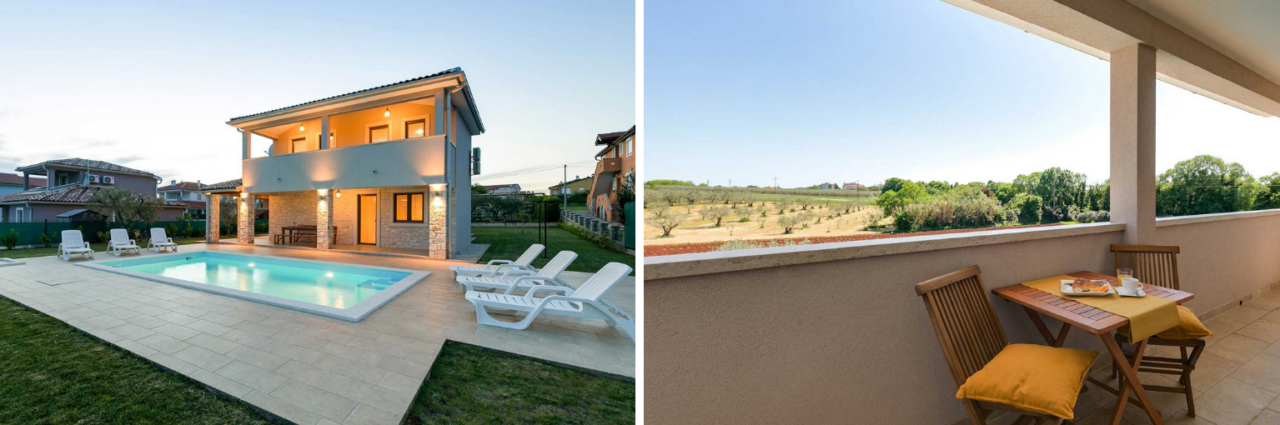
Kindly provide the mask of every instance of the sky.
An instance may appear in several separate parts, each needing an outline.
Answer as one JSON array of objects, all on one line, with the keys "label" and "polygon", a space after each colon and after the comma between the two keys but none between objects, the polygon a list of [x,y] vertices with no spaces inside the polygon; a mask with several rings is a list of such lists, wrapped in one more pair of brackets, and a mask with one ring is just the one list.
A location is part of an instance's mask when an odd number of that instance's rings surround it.
[{"label": "sky", "polygon": [[487,132],[472,139],[483,151],[482,175],[473,177],[476,184],[520,184],[523,189],[543,191],[562,180],[564,163],[571,178],[594,171],[595,134],[623,130],[635,125],[635,3],[586,1],[513,1],[425,2],[408,1],[136,2],[0,2],[0,173],[49,159],[73,157],[102,160],[149,171],[168,180],[214,182],[240,178],[240,138],[229,119],[461,67],[466,73]]},{"label": "sky", "polygon": [[[1091,182],[1101,182],[1109,176],[1109,63],[1105,61],[938,0],[757,2],[750,7],[725,8],[714,1],[645,3],[645,125],[644,178],[689,180],[713,185],[766,186],[803,187],[826,182],[876,184],[890,177],[957,182],[1010,181],[1017,176],[1057,166],[1086,174]],[[1241,163],[1255,177],[1280,171],[1280,118],[1263,118],[1162,82],[1157,87],[1157,173],[1202,153]]]}]

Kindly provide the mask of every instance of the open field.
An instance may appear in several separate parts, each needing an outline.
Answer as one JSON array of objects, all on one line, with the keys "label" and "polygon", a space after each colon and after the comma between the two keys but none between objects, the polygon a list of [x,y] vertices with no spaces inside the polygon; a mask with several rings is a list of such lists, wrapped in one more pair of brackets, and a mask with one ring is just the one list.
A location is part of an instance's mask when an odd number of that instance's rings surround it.
[{"label": "open field", "polygon": [[[662,237],[664,230],[653,225],[646,226],[644,237],[646,246],[699,243],[735,240],[753,240],[762,241],[781,238],[801,240],[806,237],[826,237],[876,234],[880,232],[865,230],[874,221],[883,225],[886,221],[877,206],[871,205],[851,206],[846,214],[846,207],[823,197],[807,197],[814,205],[788,205],[784,208],[781,202],[755,202],[750,207],[743,203],[735,207],[716,204],[710,205],[701,204],[668,206],[664,214],[684,215],[684,222],[671,231],[670,236]],[[791,234],[785,234],[785,230],[779,223],[779,219],[785,217],[797,218],[808,213],[813,218],[793,227]],[[729,215],[721,219],[721,225],[716,228],[714,219],[703,218],[703,211],[712,208],[728,208]],[[645,209],[650,216],[663,207],[654,205]],[[750,222],[739,222],[743,218],[748,218]],[[777,214],[785,209],[785,214]]]}]

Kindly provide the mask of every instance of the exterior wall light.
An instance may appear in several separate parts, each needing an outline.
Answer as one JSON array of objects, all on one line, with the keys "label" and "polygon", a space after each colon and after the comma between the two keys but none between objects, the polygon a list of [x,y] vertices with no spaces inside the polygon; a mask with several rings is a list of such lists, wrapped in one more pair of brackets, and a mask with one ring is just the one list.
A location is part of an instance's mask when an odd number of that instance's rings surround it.
[{"label": "exterior wall light", "polygon": [[335,196],[336,198],[340,198],[341,197],[341,193],[339,189],[338,191],[335,191]]},{"label": "exterior wall light", "polygon": [[324,189],[318,189],[317,192],[318,195],[317,198],[318,201],[324,201],[324,197],[328,190]]},{"label": "exterior wall light", "polygon": [[305,131],[305,125],[300,125],[299,131]]},{"label": "exterior wall light", "polygon": [[385,109],[384,113],[384,117],[389,117],[391,114],[388,106],[388,108]]},{"label": "exterior wall light", "polygon": [[241,192],[240,195],[241,198],[244,199],[248,197],[248,193],[246,192]]}]

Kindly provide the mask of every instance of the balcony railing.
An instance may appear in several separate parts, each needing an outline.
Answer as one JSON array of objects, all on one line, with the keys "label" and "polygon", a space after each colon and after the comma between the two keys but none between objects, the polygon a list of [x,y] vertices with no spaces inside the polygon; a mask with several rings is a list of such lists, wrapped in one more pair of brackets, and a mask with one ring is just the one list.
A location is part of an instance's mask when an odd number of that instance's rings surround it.
[{"label": "balcony railing", "polygon": [[607,158],[599,160],[595,172],[596,176],[602,173],[617,172],[621,171],[621,159],[617,158]]},{"label": "balcony railing", "polygon": [[445,183],[445,140],[443,135],[433,136],[302,152],[291,154],[243,160],[243,182],[246,191],[252,193],[281,192],[321,189],[346,189],[419,185]]}]

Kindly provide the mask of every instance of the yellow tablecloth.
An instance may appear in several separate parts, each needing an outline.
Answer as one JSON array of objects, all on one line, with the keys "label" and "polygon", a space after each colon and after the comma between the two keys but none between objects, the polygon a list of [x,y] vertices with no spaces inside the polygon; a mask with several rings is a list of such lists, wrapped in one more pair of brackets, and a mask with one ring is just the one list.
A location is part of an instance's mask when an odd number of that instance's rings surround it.
[{"label": "yellow tablecloth", "polygon": [[1138,297],[1122,297],[1114,294],[1100,297],[1065,297],[1061,291],[1061,280],[1075,280],[1072,276],[1062,275],[1024,283],[1024,285],[1078,302],[1114,314],[1128,318],[1130,322],[1129,342],[1133,343],[1147,338],[1167,329],[1173,328],[1179,324],[1179,318],[1175,302],[1155,296]]}]

